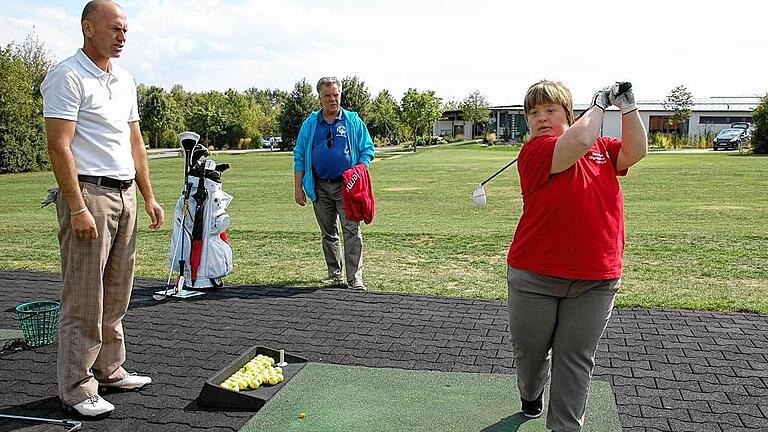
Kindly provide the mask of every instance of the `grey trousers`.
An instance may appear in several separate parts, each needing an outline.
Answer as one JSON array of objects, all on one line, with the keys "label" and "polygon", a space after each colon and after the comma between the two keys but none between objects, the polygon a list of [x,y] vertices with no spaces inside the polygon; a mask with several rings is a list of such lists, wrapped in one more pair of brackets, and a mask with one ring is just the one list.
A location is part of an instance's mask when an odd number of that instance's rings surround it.
[{"label": "grey trousers", "polygon": [[98,381],[116,381],[128,375],[122,366],[126,357],[122,320],[126,313],[132,291],[136,245],[136,205],[135,186],[123,191],[94,185],[89,183],[81,183],[83,198],[96,223],[98,239],[80,239],[75,236],[70,223],[70,212],[62,193],[58,195],[57,206],[60,229],[59,234],[63,284],[59,321],[57,369],[59,397],[64,404],[72,406],[98,393]]},{"label": "grey trousers", "polygon": [[341,275],[342,268],[341,263],[341,251],[337,223],[337,218],[341,223],[344,239],[344,265],[347,283],[351,286],[359,286],[363,285],[362,275],[363,271],[363,254],[362,235],[359,222],[350,221],[346,217],[341,196],[341,181],[335,182],[315,179],[316,185],[315,189],[317,200],[313,202],[313,208],[322,236],[322,245],[329,276]]},{"label": "grey trousers", "polygon": [[550,394],[546,424],[548,429],[560,432],[580,431],[584,423],[588,393],[595,362],[594,357],[601,336],[611,316],[615,296],[620,286],[621,279],[598,280],[574,280],[548,276],[509,267],[507,276],[511,339],[513,344],[518,385],[521,397],[527,400],[534,400],[542,393],[551,374]]}]

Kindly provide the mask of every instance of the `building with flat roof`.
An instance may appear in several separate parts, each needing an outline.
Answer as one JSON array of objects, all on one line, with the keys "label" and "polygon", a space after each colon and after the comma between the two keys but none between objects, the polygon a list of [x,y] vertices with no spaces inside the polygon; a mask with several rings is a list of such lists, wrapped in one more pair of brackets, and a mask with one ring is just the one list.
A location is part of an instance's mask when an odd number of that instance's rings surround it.
[{"label": "building with flat roof", "polygon": [[[638,109],[648,133],[674,133],[687,136],[691,139],[704,135],[715,135],[721,130],[736,122],[745,122],[752,123],[752,112],[760,104],[761,96],[741,96],[737,97],[722,97],[694,98],[690,118],[682,124],[674,126],[670,124],[671,110],[665,109],[663,100],[637,101]],[[463,120],[461,110],[446,111],[433,127],[433,135],[450,136],[462,135],[469,137],[482,135],[486,128],[496,133],[497,139],[504,141],[521,141],[528,131],[522,103],[518,105],[505,105],[490,107],[489,122],[485,125]],[[607,136],[621,136],[620,114],[617,108],[611,106],[606,112],[603,125],[603,134]],[[575,104],[573,113],[577,116],[589,108],[590,104]]]}]

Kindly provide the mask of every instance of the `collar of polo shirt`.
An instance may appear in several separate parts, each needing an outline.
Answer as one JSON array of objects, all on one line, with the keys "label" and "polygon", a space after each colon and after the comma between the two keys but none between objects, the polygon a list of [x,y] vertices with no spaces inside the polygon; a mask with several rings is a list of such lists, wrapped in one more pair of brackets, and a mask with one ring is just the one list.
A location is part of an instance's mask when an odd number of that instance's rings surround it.
[{"label": "collar of polo shirt", "polygon": [[[344,119],[344,109],[340,107],[339,112],[335,120],[339,120]],[[321,123],[325,121],[323,113],[321,107],[318,117],[318,122]]]},{"label": "collar of polo shirt", "polygon": [[104,71],[97,66],[84,52],[81,48],[76,53],[75,58],[82,67],[91,74],[96,77],[100,79],[104,76],[108,75],[112,81],[116,81],[120,78],[115,74],[113,73],[114,69],[110,61],[109,66],[109,71]]}]

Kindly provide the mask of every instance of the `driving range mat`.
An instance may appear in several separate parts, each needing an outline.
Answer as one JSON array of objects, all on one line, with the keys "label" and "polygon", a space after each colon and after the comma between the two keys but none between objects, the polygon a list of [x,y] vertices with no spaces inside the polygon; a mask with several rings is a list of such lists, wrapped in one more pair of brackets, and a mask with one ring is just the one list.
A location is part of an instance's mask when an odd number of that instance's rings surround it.
[{"label": "driving range mat", "polygon": [[[309,363],[242,428],[240,432],[272,431],[355,432],[366,430],[381,432],[409,431],[478,432],[544,431],[548,392],[544,396],[544,413],[539,419],[526,419],[520,412],[520,402],[514,375],[470,373],[460,373],[346,366],[315,363]],[[587,419],[583,431],[600,432],[622,431],[610,384],[593,380],[588,403]]]}]

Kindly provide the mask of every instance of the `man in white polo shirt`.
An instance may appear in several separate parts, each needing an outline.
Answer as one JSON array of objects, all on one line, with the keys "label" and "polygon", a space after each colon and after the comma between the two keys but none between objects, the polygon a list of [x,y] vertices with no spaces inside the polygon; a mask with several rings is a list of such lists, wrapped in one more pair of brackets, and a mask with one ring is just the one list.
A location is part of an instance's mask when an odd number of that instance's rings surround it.
[{"label": "man in white polo shirt", "polygon": [[81,22],[84,44],[82,49],[50,70],[41,86],[49,157],[60,189],[57,200],[63,284],[61,303],[57,368],[59,396],[65,408],[91,418],[107,416],[115,407],[98,395],[98,386],[120,389],[137,389],[151,382],[151,378],[128,373],[122,366],[126,359],[122,320],[127,310],[132,290],[136,247],[136,185],[143,196],[146,210],[151,220],[150,229],[159,229],[164,220],[164,212],[154,198],[150,180],[146,153],[138,122],[136,83],[128,72],[112,64],[110,59],[119,57],[126,41],[127,21],[121,7],[110,0],[93,0],[84,7]]}]

